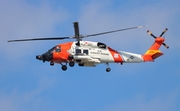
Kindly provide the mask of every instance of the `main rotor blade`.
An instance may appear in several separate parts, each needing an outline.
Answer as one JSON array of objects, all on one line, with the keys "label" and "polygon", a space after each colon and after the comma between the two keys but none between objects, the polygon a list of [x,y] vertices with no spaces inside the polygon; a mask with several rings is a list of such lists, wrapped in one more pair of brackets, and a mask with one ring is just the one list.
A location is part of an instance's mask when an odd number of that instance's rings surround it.
[{"label": "main rotor blade", "polygon": [[74,25],[75,37],[79,37],[79,27],[78,22],[74,22]]},{"label": "main rotor blade", "polygon": [[82,37],[85,37],[96,36],[106,34],[117,32],[122,31],[133,29],[146,27],[144,26],[136,26],[138,27],[133,27],[127,28],[116,30],[104,32],[95,34],[93,34],[87,35]]},{"label": "main rotor blade", "polygon": [[167,28],[161,33],[160,37],[164,36],[163,35],[168,29]]},{"label": "main rotor blade", "polygon": [[30,41],[43,40],[57,40],[70,39],[70,37],[54,37],[52,38],[35,38],[25,39],[11,40],[7,41],[10,42],[15,42],[26,41]]}]

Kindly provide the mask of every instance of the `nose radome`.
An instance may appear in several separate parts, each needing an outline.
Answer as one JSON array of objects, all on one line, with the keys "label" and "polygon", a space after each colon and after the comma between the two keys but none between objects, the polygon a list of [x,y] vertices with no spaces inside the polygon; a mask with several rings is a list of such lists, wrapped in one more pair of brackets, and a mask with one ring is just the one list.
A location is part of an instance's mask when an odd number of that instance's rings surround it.
[{"label": "nose radome", "polygon": [[37,54],[36,59],[41,60],[42,60],[42,56],[40,55],[38,55]]},{"label": "nose radome", "polygon": [[45,53],[41,55],[37,55],[36,58],[36,59],[46,61],[50,61],[54,58],[53,57],[52,53]]}]

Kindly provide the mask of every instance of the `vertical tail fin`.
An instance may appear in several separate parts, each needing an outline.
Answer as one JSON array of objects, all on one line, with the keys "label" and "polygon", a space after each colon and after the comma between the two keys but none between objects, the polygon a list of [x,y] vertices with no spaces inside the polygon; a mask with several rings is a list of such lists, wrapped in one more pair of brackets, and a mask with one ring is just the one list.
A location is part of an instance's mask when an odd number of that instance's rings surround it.
[{"label": "vertical tail fin", "polygon": [[153,61],[157,58],[163,55],[163,53],[158,49],[162,46],[160,45],[164,45],[167,49],[168,48],[170,47],[168,46],[164,43],[165,39],[161,36],[169,29],[166,28],[162,33],[160,36],[161,37],[157,37],[153,35],[150,31],[147,31],[149,35],[150,35],[155,38],[155,41],[152,46],[148,49],[144,55],[142,55],[142,57],[144,60],[144,62],[149,61]]}]

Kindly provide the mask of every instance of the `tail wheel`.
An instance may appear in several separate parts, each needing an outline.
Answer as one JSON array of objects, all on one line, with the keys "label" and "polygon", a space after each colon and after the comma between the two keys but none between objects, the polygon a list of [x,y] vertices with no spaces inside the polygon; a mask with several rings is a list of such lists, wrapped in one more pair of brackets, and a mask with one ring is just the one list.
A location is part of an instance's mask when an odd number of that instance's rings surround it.
[{"label": "tail wheel", "polygon": [[62,65],[62,70],[65,71],[67,70],[67,66],[66,65]]},{"label": "tail wheel", "polygon": [[110,68],[106,68],[106,72],[110,72],[112,70]]},{"label": "tail wheel", "polygon": [[72,67],[74,67],[75,64],[72,60],[70,63],[69,61],[69,66]]}]

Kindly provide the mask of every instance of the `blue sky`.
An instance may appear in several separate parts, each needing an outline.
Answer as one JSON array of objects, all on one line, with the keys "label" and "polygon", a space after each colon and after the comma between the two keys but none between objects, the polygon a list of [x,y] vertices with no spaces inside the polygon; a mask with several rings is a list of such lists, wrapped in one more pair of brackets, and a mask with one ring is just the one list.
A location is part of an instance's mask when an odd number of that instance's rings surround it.
[{"label": "blue sky", "polygon": [[[0,111],[40,111],[38,110],[46,111],[52,110],[57,111],[180,111],[180,106],[180,47],[179,43],[180,39],[179,29],[180,21],[180,1],[176,0],[159,0],[147,1],[141,0],[137,1],[123,0],[106,0],[102,1],[98,0],[69,1],[53,0],[0,0],[0,7],[0,64]],[[60,41],[39,41],[33,42],[7,43],[8,39],[15,39],[36,37],[69,36],[74,34],[73,24],[74,20],[79,22],[80,30],[81,34],[88,34],[141,25],[149,25],[142,29],[131,30],[87,39],[84,40],[100,41],[105,43],[115,49],[133,52],[143,54],[150,46],[155,41],[145,32],[150,29],[157,37],[166,27],[170,30],[165,34],[166,40],[165,42],[171,47],[167,50],[164,46],[160,48],[165,54],[154,62],[135,64],[126,64],[122,65],[116,64],[109,64],[112,70],[109,74],[105,71],[106,65],[99,65],[95,68],[84,68],[76,66],[74,68],[70,68],[65,72],[61,70],[61,66],[57,64],[52,68],[48,63],[43,63],[35,59],[36,55],[41,54],[45,52],[56,44],[69,41],[70,40]]]}]

